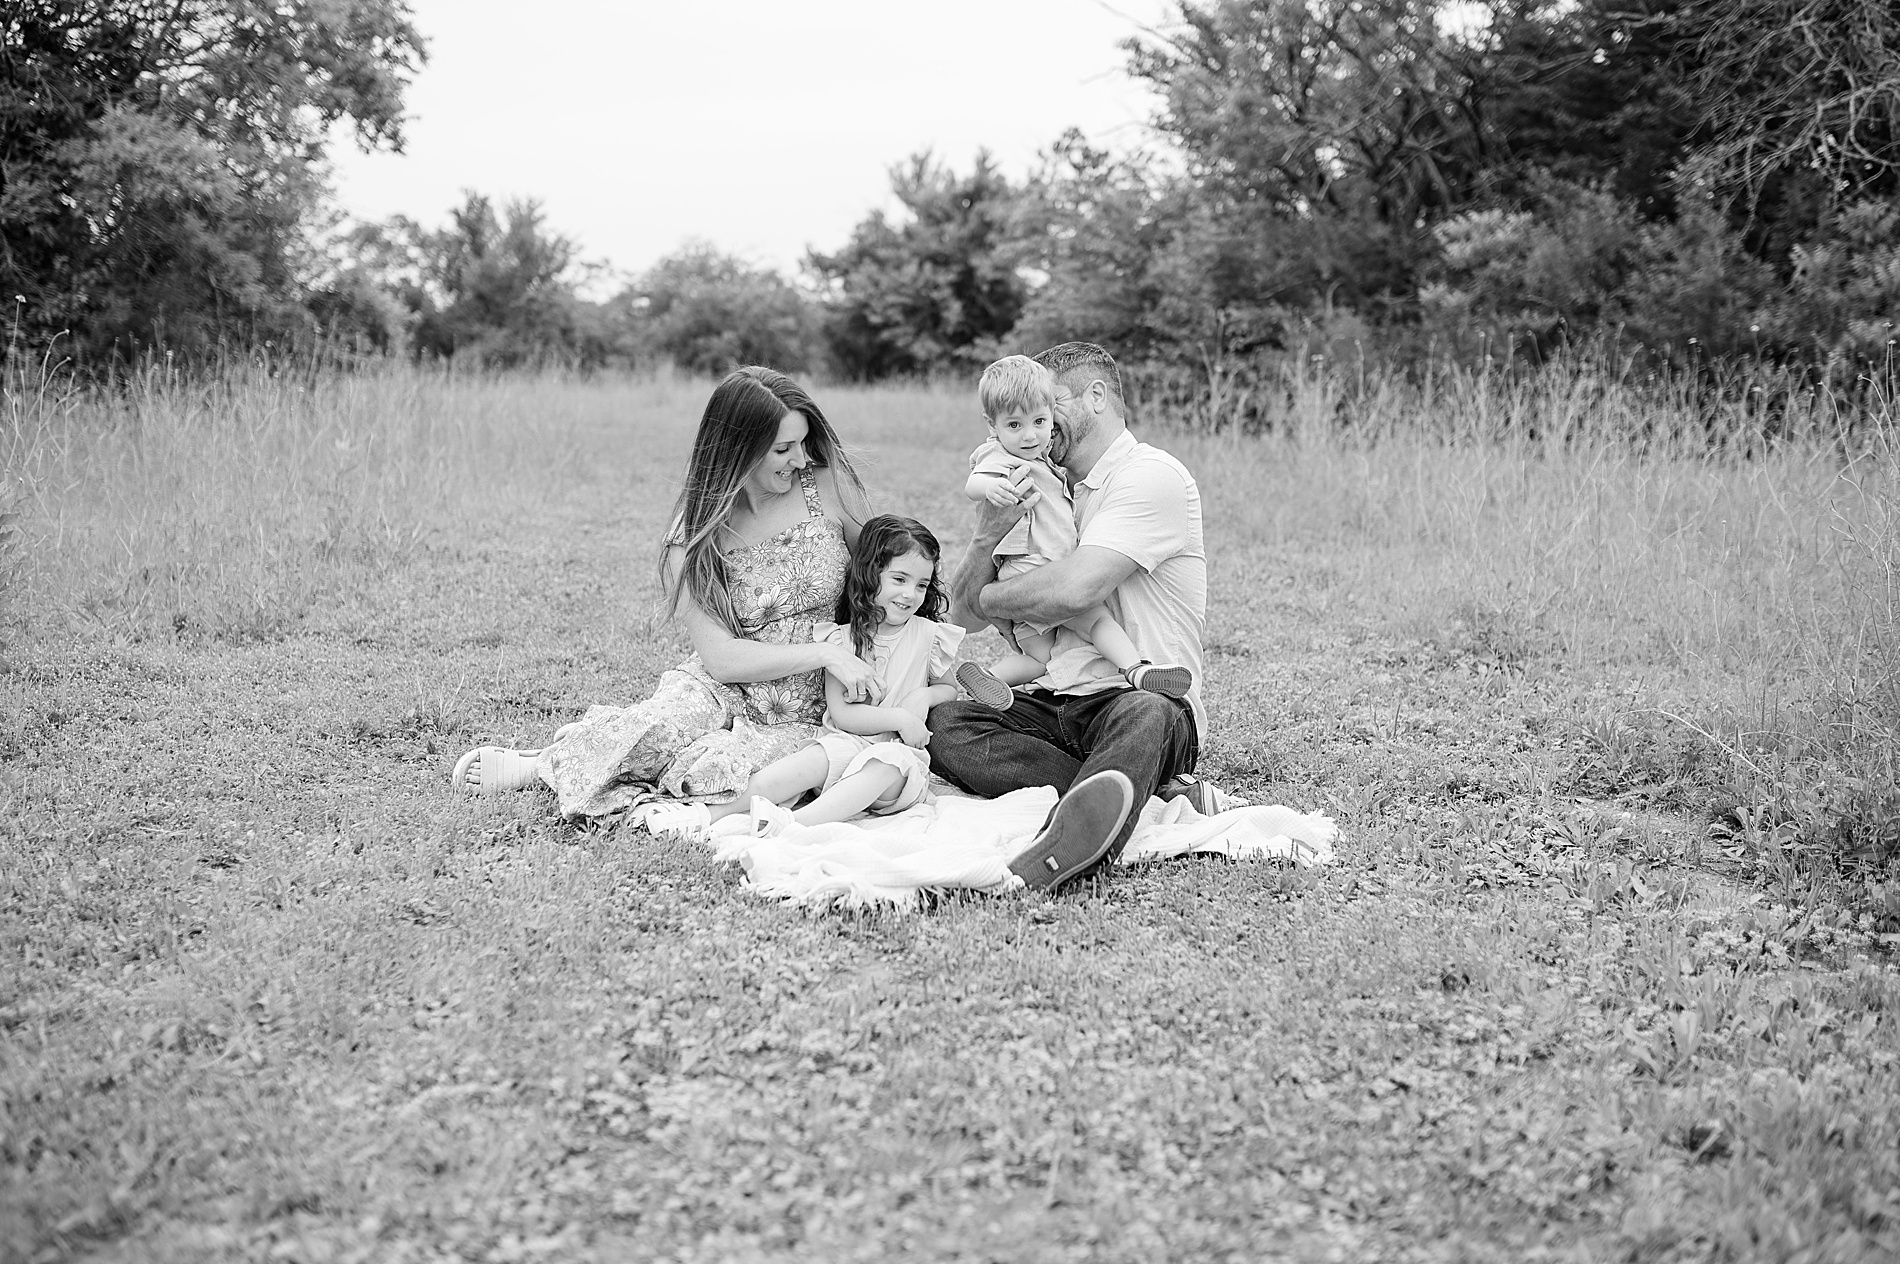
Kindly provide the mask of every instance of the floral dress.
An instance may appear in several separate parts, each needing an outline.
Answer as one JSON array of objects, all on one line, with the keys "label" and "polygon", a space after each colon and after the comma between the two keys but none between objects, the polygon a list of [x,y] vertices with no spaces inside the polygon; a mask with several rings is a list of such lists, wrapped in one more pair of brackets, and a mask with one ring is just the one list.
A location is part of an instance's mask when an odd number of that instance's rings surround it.
[{"label": "floral dress", "polygon": [[[626,707],[591,706],[577,726],[541,753],[538,772],[555,792],[564,817],[600,816],[624,809],[658,793],[676,797],[723,798],[740,791],[752,772],[816,738],[826,705],[823,670],[762,682],[729,684],[713,681],[697,654],[663,674],[653,697]],[[742,637],[767,644],[811,643],[814,625],[834,619],[850,554],[838,524],[826,517],[812,469],[800,472],[807,516],[765,541],[726,553],[729,589]]]}]

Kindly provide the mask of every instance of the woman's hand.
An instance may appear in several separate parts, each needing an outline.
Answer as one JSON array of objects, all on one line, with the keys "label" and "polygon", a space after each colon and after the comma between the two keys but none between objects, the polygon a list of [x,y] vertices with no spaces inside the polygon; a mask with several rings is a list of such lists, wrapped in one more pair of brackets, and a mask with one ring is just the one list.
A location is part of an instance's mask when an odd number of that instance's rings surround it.
[{"label": "woman's hand", "polygon": [[928,744],[930,734],[924,721],[911,712],[899,709],[897,719],[897,734],[906,745],[921,749]]},{"label": "woman's hand", "polygon": [[877,704],[882,701],[884,687],[868,664],[840,647],[828,645],[825,670],[840,684],[847,702]]}]

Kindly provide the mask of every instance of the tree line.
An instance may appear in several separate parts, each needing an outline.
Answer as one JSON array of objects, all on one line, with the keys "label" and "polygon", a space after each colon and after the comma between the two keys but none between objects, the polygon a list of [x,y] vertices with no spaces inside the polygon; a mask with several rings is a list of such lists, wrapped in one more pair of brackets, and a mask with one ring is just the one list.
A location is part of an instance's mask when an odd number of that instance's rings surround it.
[{"label": "tree line", "polygon": [[14,326],[31,343],[64,331],[80,357],[271,339],[481,364],[670,360],[696,370],[756,359],[858,379],[963,370],[1000,352],[1077,336],[1115,345],[1190,410],[1233,406],[1262,365],[1297,351],[1411,363],[1439,357],[1537,360],[1583,342],[1680,368],[1747,359],[1849,379],[1888,357],[1900,295],[1900,14],[1884,0],[1184,0],[1172,22],[1127,42],[1128,71],[1156,100],[1149,150],[1117,154],[1074,132],[1053,140],[1037,170],[1014,182],[981,154],[967,172],[920,154],[890,173],[900,214],[867,216],[836,251],[813,251],[793,279],[690,244],[601,300],[602,280],[532,202],[499,207],[473,192],[437,229],[407,219],[345,226],[326,221],[320,176],[325,130],[347,121],[363,144],[400,146],[400,94],[425,48],[397,0],[180,0],[102,3],[25,0],[2,19],[4,292],[20,296]]}]

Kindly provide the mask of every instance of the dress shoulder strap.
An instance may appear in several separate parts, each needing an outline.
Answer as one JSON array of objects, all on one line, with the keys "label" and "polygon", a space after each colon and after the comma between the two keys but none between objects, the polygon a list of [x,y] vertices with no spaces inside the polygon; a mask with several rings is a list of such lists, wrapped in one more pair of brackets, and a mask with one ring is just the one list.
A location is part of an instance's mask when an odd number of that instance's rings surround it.
[{"label": "dress shoulder strap", "polygon": [[800,471],[801,482],[809,517],[824,517],[824,506],[817,485],[813,467],[808,466]]}]

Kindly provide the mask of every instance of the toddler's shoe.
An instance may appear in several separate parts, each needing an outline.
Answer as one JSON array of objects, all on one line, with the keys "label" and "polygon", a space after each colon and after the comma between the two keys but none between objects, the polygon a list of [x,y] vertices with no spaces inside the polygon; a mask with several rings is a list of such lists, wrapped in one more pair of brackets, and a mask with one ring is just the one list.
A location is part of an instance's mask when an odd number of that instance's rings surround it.
[{"label": "toddler's shoe", "polygon": [[671,836],[684,841],[704,841],[711,823],[710,811],[704,804],[695,802],[657,801],[647,806],[642,822],[650,835],[656,838]]},{"label": "toddler's shoe", "polygon": [[955,674],[958,682],[975,702],[995,710],[1006,711],[1013,706],[1015,695],[1012,688],[987,668],[974,662],[966,661],[958,666]]},{"label": "toddler's shoe", "polygon": [[1183,698],[1192,686],[1193,678],[1191,671],[1183,666],[1172,664],[1158,664],[1143,662],[1126,670],[1123,675],[1134,688],[1173,698]]}]

